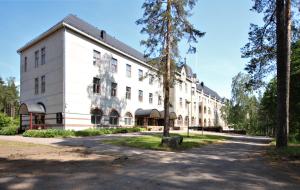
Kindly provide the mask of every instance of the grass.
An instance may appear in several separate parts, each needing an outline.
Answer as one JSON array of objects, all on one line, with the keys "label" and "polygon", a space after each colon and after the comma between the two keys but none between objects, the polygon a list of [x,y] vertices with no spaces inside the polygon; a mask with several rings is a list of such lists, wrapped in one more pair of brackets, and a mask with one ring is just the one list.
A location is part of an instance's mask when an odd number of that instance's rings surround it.
[{"label": "grass", "polygon": [[[135,137],[122,137],[114,139],[109,140],[105,140],[104,143],[116,145],[132,147],[144,149],[159,150],[167,151],[171,150],[175,150],[168,147],[165,147],[160,145],[161,141],[161,134],[154,134],[150,135],[147,135]],[[201,146],[218,142],[223,141],[228,139],[228,137],[225,137],[213,135],[206,135],[190,134],[189,138],[185,135],[181,134],[171,134],[171,136],[173,136],[178,135],[183,136],[183,142],[177,150],[183,150]]]},{"label": "grass", "polygon": [[285,148],[276,149],[275,144],[276,146],[276,142],[272,140],[270,148],[268,149],[267,154],[272,158],[270,159],[279,160],[300,160],[300,143],[299,141],[295,141],[289,142],[289,146]]}]

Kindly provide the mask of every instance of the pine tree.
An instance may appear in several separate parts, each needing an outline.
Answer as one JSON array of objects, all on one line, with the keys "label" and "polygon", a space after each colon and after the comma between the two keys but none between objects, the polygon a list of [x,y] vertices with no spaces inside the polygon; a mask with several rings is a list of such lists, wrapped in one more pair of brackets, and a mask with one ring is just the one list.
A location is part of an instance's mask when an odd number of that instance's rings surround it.
[{"label": "pine tree", "polygon": [[[277,133],[276,144],[277,148],[288,146],[287,145],[289,122],[289,88],[290,68],[291,40],[295,40],[299,39],[299,28],[296,15],[291,13],[291,7],[299,5],[299,0],[254,0],[254,5],[252,10],[264,14],[264,24],[261,28],[257,25],[251,24],[249,35],[249,41],[242,50],[243,56],[245,58],[250,58],[250,61],[245,68],[252,77],[250,84],[254,85],[256,87],[260,87],[262,83],[263,78],[272,71],[277,70],[277,124]],[[292,14],[295,17],[292,19]]]},{"label": "pine tree", "polygon": [[189,44],[188,52],[193,53],[197,50],[191,43],[197,43],[197,38],[203,37],[205,33],[201,32],[194,27],[188,20],[191,15],[190,11],[195,7],[196,0],[146,0],[142,6],[144,13],[142,18],[136,21],[137,25],[142,25],[141,33],[149,35],[147,39],[140,42],[146,47],[145,55],[148,57],[152,56],[156,58],[151,63],[155,65],[158,69],[158,76],[163,76],[164,100],[164,127],[163,136],[169,136],[169,119],[170,97],[170,88],[174,83],[174,75],[176,66],[175,65],[175,60],[179,58],[178,44],[183,37],[186,37]]}]

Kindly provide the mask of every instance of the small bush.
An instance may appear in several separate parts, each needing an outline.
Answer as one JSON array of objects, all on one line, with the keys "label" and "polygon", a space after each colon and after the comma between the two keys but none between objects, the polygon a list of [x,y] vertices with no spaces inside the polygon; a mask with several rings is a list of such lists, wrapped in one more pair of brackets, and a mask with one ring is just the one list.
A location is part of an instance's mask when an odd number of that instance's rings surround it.
[{"label": "small bush", "polygon": [[48,129],[46,130],[28,130],[23,133],[23,136],[26,137],[39,137],[43,138],[60,137],[68,137],[75,136],[74,131],[70,130],[52,129]]},{"label": "small bush", "polygon": [[11,126],[1,128],[0,131],[0,135],[16,135],[18,133],[18,129],[19,127],[15,125],[11,125]]},{"label": "small bush", "polygon": [[300,142],[300,133],[295,133],[297,134],[293,134],[289,135],[289,141],[290,143],[299,144]]},{"label": "small bush", "polygon": [[12,118],[5,115],[6,114],[0,113],[0,129],[5,127],[9,127],[10,125],[14,124],[14,122]]}]

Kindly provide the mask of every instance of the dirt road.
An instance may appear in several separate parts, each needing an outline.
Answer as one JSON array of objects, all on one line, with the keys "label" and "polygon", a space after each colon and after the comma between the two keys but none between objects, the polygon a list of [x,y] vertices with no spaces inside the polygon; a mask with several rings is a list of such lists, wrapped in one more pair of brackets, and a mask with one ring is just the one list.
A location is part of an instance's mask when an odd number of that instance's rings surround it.
[{"label": "dirt road", "polygon": [[[117,189],[232,189],[300,189],[300,168],[292,165],[283,165],[274,164],[265,158],[266,139],[240,136],[235,136],[232,140],[222,144],[209,145],[204,147],[192,149],[184,152],[166,152],[134,149],[102,144],[103,139],[119,137],[115,135],[108,136],[85,138],[57,139],[36,139],[17,137],[6,137],[0,136],[0,189]],[[5,144],[8,140],[13,140],[10,145]],[[44,145],[31,144],[29,142],[36,142]]]}]

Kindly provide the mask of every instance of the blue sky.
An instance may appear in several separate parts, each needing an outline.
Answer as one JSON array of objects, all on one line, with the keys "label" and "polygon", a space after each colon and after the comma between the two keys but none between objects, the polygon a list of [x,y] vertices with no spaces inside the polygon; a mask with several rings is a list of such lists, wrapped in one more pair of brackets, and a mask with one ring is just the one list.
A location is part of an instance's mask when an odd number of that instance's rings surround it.
[{"label": "blue sky", "polygon": [[[143,12],[141,8],[143,0],[55,0],[48,1],[44,0],[28,1],[24,0],[0,0],[0,75],[3,79],[13,75],[19,81],[19,56],[16,52],[17,49],[61,20],[62,18],[71,13],[76,15],[97,27],[105,30],[111,35],[142,52],[144,48],[140,46],[139,41],[146,37],[139,33],[141,27],[136,25],[135,21],[142,16]],[[196,6],[193,10],[193,15],[190,20],[199,30],[206,32],[206,34],[196,45],[197,49],[197,53],[192,55],[186,55],[186,46],[184,41],[180,44],[181,56],[187,58],[187,62],[197,74],[200,81],[204,81],[205,85],[218,92],[221,96],[230,97],[231,83],[231,78],[243,69],[247,60],[241,58],[240,48],[247,42],[250,23],[260,23],[261,19],[259,15],[249,11],[252,5],[252,0],[199,0]]]}]

